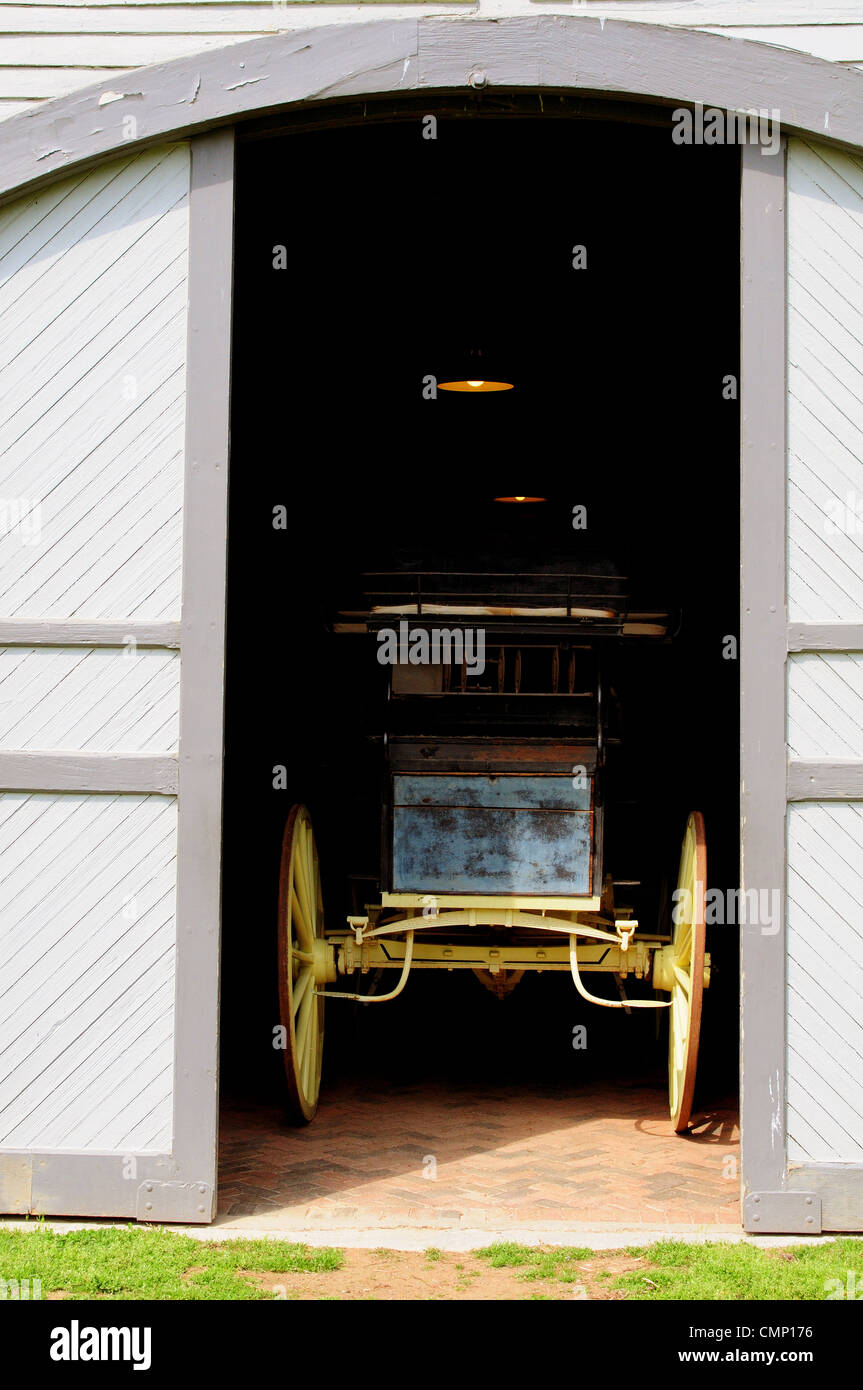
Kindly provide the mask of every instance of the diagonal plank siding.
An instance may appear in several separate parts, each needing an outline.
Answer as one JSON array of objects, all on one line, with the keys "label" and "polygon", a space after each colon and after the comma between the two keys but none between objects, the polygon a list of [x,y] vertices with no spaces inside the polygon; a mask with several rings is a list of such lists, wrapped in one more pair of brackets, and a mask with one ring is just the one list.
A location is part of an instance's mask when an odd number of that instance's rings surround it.
[{"label": "diagonal plank siding", "polygon": [[789,145],[788,176],[788,604],[790,621],[859,620],[863,614],[863,160],[794,139]]},{"label": "diagonal plank siding", "polygon": [[[863,161],[812,143],[792,140],[788,152],[788,606],[790,621],[860,621],[863,616]],[[815,1162],[863,1162],[863,802],[790,804],[787,822],[787,1119],[789,1160]],[[792,758],[863,758],[863,655],[836,652],[794,654],[788,661],[787,742]]]},{"label": "diagonal plank siding", "polygon": [[5,1147],[166,1152],[171,1144],[175,930],[176,799],[160,797],[4,793],[0,797],[0,891],[4,904],[0,927],[0,1143]]},{"label": "diagonal plank siding", "polygon": [[[179,144],[121,160],[11,204],[0,218],[0,617],[37,619],[176,620],[180,615],[187,293],[189,151]],[[0,1147],[169,1153],[172,1142],[177,802],[168,796],[0,792]],[[123,648],[16,646],[0,648],[0,748],[16,751],[58,749],[113,753],[164,753],[177,748],[180,653],[128,644]]]},{"label": "diagonal plank siding", "polygon": [[788,1006],[787,1063],[788,1156],[792,1161],[863,1162],[863,855],[863,805],[856,803],[791,805],[788,818],[787,993]]},{"label": "diagonal plank siding", "polygon": [[6,617],[179,618],[180,598],[189,168],[187,145],[141,154],[62,183],[0,211],[0,589],[0,615]]},{"label": "diagonal plank siding", "polygon": [[863,755],[863,655],[843,653],[794,655],[788,662],[788,748],[791,756],[802,759],[839,758],[853,759]]},{"label": "diagonal plank siding", "polygon": [[0,749],[50,749],[139,752],[172,752],[178,744],[179,682],[180,657],[177,651],[38,647],[0,648]]}]

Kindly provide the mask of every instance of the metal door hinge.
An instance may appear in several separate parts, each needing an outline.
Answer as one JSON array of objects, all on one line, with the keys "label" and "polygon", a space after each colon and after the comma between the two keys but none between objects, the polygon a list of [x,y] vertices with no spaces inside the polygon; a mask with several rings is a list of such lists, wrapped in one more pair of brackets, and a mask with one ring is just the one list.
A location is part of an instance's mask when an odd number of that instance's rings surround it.
[{"label": "metal door hinge", "polygon": [[793,1234],[820,1234],[822,1229],[822,1209],[821,1198],[815,1194],[801,1191],[751,1193],[744,1198],[743,1221],[744,1228],[748,1233]]},{"label": "metal door hinge", "polygon": [[147,1178],[138,1188],[136,1218],[140,1222],[209,1223],[214,1217],[214,1193],[212,1184],[204,1182],[163,1182]]}]

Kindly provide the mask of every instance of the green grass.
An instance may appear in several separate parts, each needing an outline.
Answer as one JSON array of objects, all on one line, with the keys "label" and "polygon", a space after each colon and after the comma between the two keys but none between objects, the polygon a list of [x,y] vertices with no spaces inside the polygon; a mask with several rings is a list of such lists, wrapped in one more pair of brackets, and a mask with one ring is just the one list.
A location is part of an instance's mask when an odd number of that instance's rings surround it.
[{"label": "green grass", "polygon": [[639,1253],[645,1255],[645,1267],[619,1276],[614,1284],[632,1300],[787,1300],[824,1301],[835,1290],[830,1281],[837,1280],[846,1291],[849,1270],[856,1272],[856,1290],[863,1288],[863,1240],[845,1237],[823,1245],[794,1246],[781,1250],[762,1250],[746,1243],[694,1245],[675,1241],[660,1242]]},{"label": "green grass", "polygon": [[509,1242],[499,1242],[477,1252],[478,1257],[487,1259],[492,1268],[522,1267],[517,1277],[527,1280],[555,1279],[565,1283],[576,1282],[581,1276],[581,1272],[576,1266],[578,1262],[591,1258],[594,1252],[589,1249],[576,1247],[567,1247],[539,1250]]},{"label": "green grass", "polygon": [[52,1291],[83,1299],[234,1300],[272,1300],[273,1294],[257,1287],[253,1279],[242,1277],[240,1270],[271,1273],[322,1272],[339,1269],[344,1261],[341,1250],[320,1249],[274,1240],[200,1241],[182,1234],[133,1227],[74,1231],[58,1235],[41,1225],[25,1231],[0,1230],[0,1278],[40,1279],[43,1298]]},{"label": "green grass", "polygon": [[[849,1271],[855,1272],[856,1291],[863,1291],[863,1240],[846,1237],[821,1245],[795,1246],[784,1249],[761,1249],[748,1244],[660,1242],[647,1247],[629,1247],[620,1253],[639,1260],[640,1269],[619,1274],[597,1267],[614,1252],[595,1252],[579,1248],[540,1250],[512,1243],[498,1243],[476,1253],[494,1268],[516,1268],[520,1279],[569,1283],[592,1280],[611,1289],[624,1292],[629,1300],[790,1300],[823,1301],[836,1292],[836,1281],[847,1291]],[[586,1262],[593,1263],[590,1271],[580,1267]]]},{"label": "green grass", "polygon": [[[323,1276],[315,1296],[326,1301],[335,1297],[325,1275],[344,1266],[342,1251],[271,1240],[234,1239],[223,1242],[204,1241],[171,1231],[130,1226],[56,1233],[40,1223],[27,1229],[0,1230],[0,1278],[41,1281],[42,1297],[56,1291],[75,1299],[272,1300],[274,1290],[259,1287],[255,1275],[304,1273]],[[580,1247],[541,1249],[501,1242],[475,1252],[475,1258],[535,1285],[529,1298],[561,1297],[564,1286],[582,1283],[636,1300],[787,1300],[820,1301],[847,1289],[849,1272],[853,1272],[857,1292],[863,1290],[863,1240],[847,1237],[824,1244],[765,1250],[746,1244],[693,1244],[674,1240],[618,1252],[638,1262],[638,1268],[623,1272],[608,1269],[617,1252],[596,1252]],[[477,1274],[456,1262],[456,1289],[469,1290]],[[426,1261],[439,1261],[442,1252],[434,1248],[424,1251]],[[403,1257],[383,1250],[375,1252],[397,1261]]]}]

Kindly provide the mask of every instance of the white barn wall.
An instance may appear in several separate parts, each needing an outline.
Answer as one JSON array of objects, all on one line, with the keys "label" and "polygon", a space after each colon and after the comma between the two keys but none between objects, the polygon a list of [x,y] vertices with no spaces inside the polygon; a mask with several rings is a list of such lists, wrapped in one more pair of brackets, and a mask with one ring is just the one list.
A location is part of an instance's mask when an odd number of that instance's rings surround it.
[{"label": "white barn wall", "polygon": [[484,18],[544,13],[601,17],[700,29],[801,49],[834,62],[863,63],[863,14],[859,0],[825,0],[818,6],[798,0],[664,0],[586,0],[575,7],[570,0],[480,0],[475,4],[449,0],[428,4],[405,0],[401,5],[368,0],[358,4],[341,4],[323,0],[295,0],[267,5],[255,0],[233,0],[217,5],[191,0],[186,4],[105,0],[66,0],[59,4],[0,4],[0,117],[12,115],[38,101],[62,95],[143,65],[166,61],[247,39],[304,27],[440,13],[477,15]]},{"label": "white barn wall", "polygon": [[[859,621],[863,608],[863,262],[863,159],[795,139],[788,148],[788,615],[790,621]],[[861,508],[859,524],[852,515],[856,498]]]},{"label": "white barn wall", "polygon": [[[119,646],[0,645],[0,751],[105,754],[177,754],[180,657],[178,651],[137,645],[123,625],[142,619],[178,620],[180,612],[188,267],[189,146],[175,145],[121,159],[20,200],[0,212],[0,548],[0,620],[51,620],[62,644],[62,619],[112,621]],[[0,791],[0,1149],[170,1152],[172,1135],[176,928],[177,797],[161,795]]]},{"label": "white barn wall", "polygon": [[131,644],[124,648],[0,647],[0,750],[47,749],[174,753],[178,744],[179,684],[180,657],[178,651],[138,650]]},{"label": "white barn wall", "polygon": [[[863,606],[863,159],[796,139],[788,147],[788,614],[791,622],[860,622]],[[788,1159],[793,1163],[861,1162],[863,1153],[863,802],[809,802],[789,806],[787,826],[787,1096]],[[863,653],[809,653],[794,654],[788,662],[787,737],[789,756],[799,759],[858,759],[863,753]]]},{"label": "white barn wall", "polygon": [[0,889],[4,901],[0,934],[0,1147],[169,1151],[171,1139],[175,924],[176,799],[163,797],[0,793]]},{"label": "white barn wall", "polygon": [[787,943],[787,1116],[789,1161],[863,1162],[863,1019],[860,1002],[863,997],[863,853],[863,804],[851,803],[804,803],[789,807],[788,826]]},{"label": "white barn wall", "polygon": [[[82,177],[66,180],[0,211],[0,313],[4,327],[0,349],[0,503],[0,614],[4,617],[179,618],[189,169],[186,146],[139,154]],[[16,525],[15,505],[28,523]]]}]

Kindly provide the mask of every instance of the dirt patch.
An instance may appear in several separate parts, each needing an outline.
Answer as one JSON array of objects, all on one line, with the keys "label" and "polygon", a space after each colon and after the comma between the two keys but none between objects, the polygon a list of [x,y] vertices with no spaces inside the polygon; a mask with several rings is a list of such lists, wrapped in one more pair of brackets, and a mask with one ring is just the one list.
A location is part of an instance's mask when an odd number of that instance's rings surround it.
[{"label": "dirt patch", "polygon": [[262,1273],[258,1271],[238,1271],[260,1289],[270,1292],[274,1298],[289,1300],[529,1301],[536,1300],[622,1300],[627,1295],[613,1287],[619,1275],[642,1267],[647,1271],[647,1261],[619,1253],[600,1253],[571,1268],[574,1279],[523,1277],[533,1272],[530,1266],[495,1268],[474,1253],[443,1252],[431,1259],[422,1252],[346,1250],[342,1269],[317,1273]]}]

